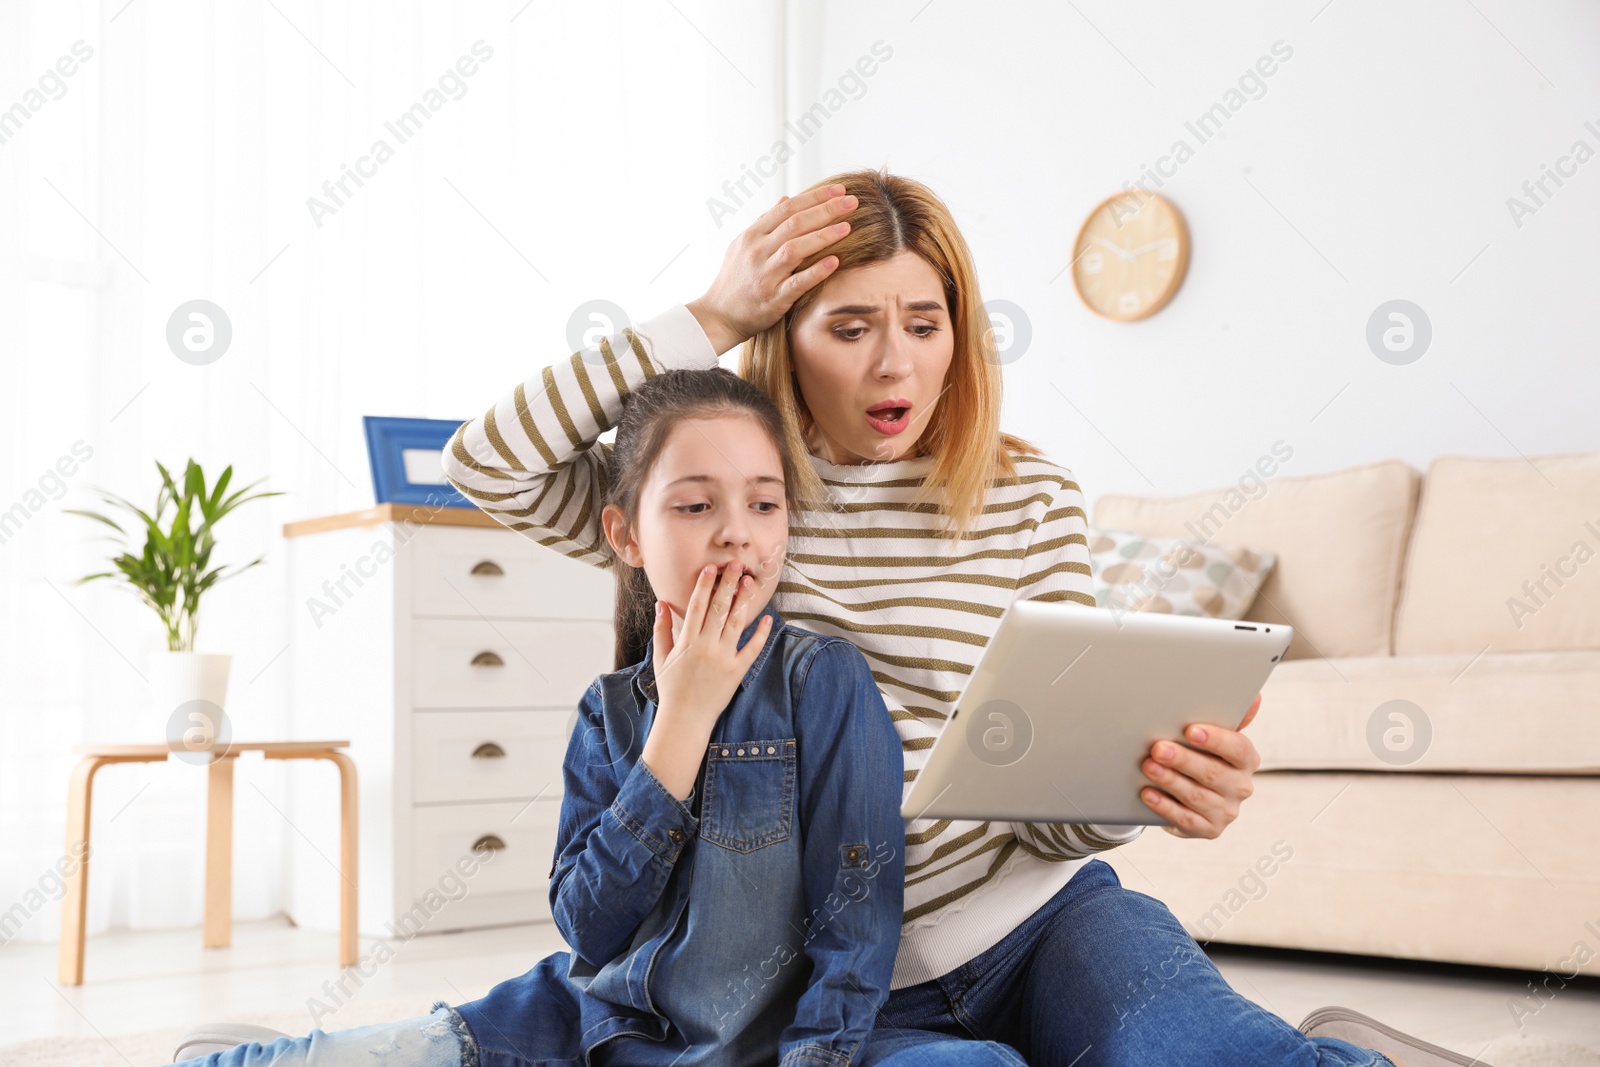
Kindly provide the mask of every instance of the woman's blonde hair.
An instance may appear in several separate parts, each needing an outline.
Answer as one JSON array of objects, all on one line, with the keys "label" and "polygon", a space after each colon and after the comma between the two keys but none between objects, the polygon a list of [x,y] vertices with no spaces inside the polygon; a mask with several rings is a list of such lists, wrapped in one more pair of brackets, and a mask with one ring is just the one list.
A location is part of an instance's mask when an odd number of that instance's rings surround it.
[{"label": "woman's blonde hair", "polygon": [[[932,468],[913,501],[943,504],[945,535],[958,539],[981,515],[986,489],[995,479],[1015,475],[1011,453],[1039,455],[1040,449],[999,429],[1002,382],[990,321],[983,309],[970,252],[946,205],[924,184],[879,170],[863,169],[832,175],[809,188],[840,183],[859,203],[848,216],[850,233],[811,255],[793,269],[798,272],[831,255],[839,258],[837,272],[891,259],[902,252],[912,252],[931,265],[942,280],[952,324],[954,348],[943,391],[912,455],[934,457]],[[777,403],[793,455],[808,456],[807,436],[814,422],[795,377],[789,341],[789,325],[816,300],[826,280],[803,294],[783,319],[747,342],[740,355],[740,376],[762,388]],[[798,497],[807,508],[828,508],[831,499],[813,465],[798,463]]]}]

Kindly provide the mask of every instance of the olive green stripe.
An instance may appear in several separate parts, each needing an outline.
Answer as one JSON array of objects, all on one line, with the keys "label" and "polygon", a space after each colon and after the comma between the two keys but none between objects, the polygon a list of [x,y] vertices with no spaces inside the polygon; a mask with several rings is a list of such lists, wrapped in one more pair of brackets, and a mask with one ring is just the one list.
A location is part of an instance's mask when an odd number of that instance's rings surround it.
[{"label": "olive green stripe", "polygon": [[[790,553],[788,559],[804,563],[855,568],[870,567],[889,567],[926,566],[929,561],[926,557],[882,556],[838,556],[809,553]],[[952,567],[985,559],[1024,559],[1025,549],[1012,549],[989,549],[937,561],[944,567]]]},{"label": "olive green stripe", "polygon": [[1087,576],[1093,576],[1089,564],[1073,561],[1062,561],[1042,570],[1030,573],[1019,577],[1017,581],[1017,589],[1023,589],[1053,575],[1063,573],[1072,573]]},{"label": "olive green stripe", "polygon": [[[572,527],[572,532],[574,539],[581,532],[590,530],[589,518],[594,505],[600,498],[593,492],[589,492],[582,495],[582,507]],[[586,546],[590,551],[594,551],[594,546]]]},{"label": "olive green stripe", "polygon": [[[476,490],[466,483],[458,482],[447,473],[444,480],[459,489],[464,496],[486,512],[493,512],[493,507],[484,507],[481,501],[511,501],[518,498],[516,493],[490,493],[484,490]],[[510,474],[498,474],[493,476],[510,480]],[[484,470],[479,474],[489,474]]]},{"label": "olive green stripe", "polygon": [[1044,837],[1063,850],[1071,859],[1115,848],[1122,843],[1100,834],[1092,824],[1070,823],[1028,823],[1034,833]]},{"label": "olive green stripe", "polygon": [[941,691],[918,686],[898,680],[877,670],[872,670],[872,677],[882,685],[892,685],[903,690],[936,700],[952,703],[959,698],[959,691]]},{"label": "olive green stripe", "polygon": [[828,602],[841,609],[856,612],[872,612],[892,608],[930,608],[971,613],[997,619],[1004,614],[1005,607],[936,597],[901,597],[859,602],[848,602],[829,596],[810,586],[793,582],[781,581],[774,592],[795,595],[809,595]]},{"label": "olive green stripe", "polygon": [[1017,843],[1022,850],[1042,861],[1058,863],[1083,858],[1090,853],[1073,852],[1066,854],[1060,854],[1046,851],[1018,836]]},{"label": "olive green stripe", "polygon": [[791,620],[806,620],[826,623],[851,633],[909,637],[950,641],[982,647],[987,644],[988,637],[957,629],[905,624],[888,624],[874,625],[836,618],[820,613],[791,610],[784,613],[785,618]]},{"label": "olive green stripe", "polygon": [[1076,489],[1079,485],[1070,477],[1071,471],[1045,456],[1029,456],[1013,454],[1014,462],[1025,465],[1032,469],[1043,467],[1048,469],[1056,478],[1061,479],[1063,485],[1071,486]]},{"label": "olive green stripe", "polygon": [[1067,824],[1069,830],[1081,841],[1095,851],[1105,851],[1117,847],[1120,843],[1098,833],[1095,827],[1090,824],[1074,824]]},{"label": "olive green stripe", "polygon": [[[514,391],[514,400],[519,423],[528,437],[540,454],[547,467],[555,468],[558,464],[556,456],[546,443],[534,420],[527,401],[524,384],[520,382]],[[544,374],[549,379],[550,372],[547,367]]]},{"label": "olive green stripe", "polygon": [[[559,392],[552,367],[546,367],[542,373],[546,396],[559,424],[574,448],[581,447],[585,440],[578,432],[567,410],[564,400]],[[553,461],[550,466],[556,466]]]},{"label": "olive green stripe", "polygon": [[[864,539],[904,539],[937,540],[946,539],[947,535],[938,529],[877,526],[863,527],[793,526],[790,531],[792,537]],[[956,541],[971,541],[1003,536],[1013,536],[1019,532],[1035,530],[1040,523],[1030,519],[1005,526],[965,531],[958,536]]]},{"label": "olive green stripe", "polygon": [[[979,828],[981,832],[979,839],[987,835],[987,840],[965,854],[938,867],[928,869],[928,862],[906,865],[904,883],[907,890],[923,882],[929,881],[981,857],[1015,840],[1014,835],[1007,833],[988,835],[988,823]],[[973,841],[964,841],[962,846],[971,845]]]},{"label": "olive green stripe", "polygon": [[[920,657],[901,656],[860,648],[863,654],[875,660],[892,666],[905,667],[920,671],[937,672],[946,672],[964,675],[970,674],[974,665],[952,660],[942,660]],[[930,691],[923,694],[939,699],[943,699]]]},{"label": "olive green stripe", "polygon": [[[869,501],[860,503],[845,503],[798,508],[799,512],[810,512],[844,514],[891,512],[943,515],[948,509],[935,502],[918,502]],[[980,513],[987,515],[1014,511],[1039,502],[1049,503],[1052,498],[1049,494],[1034,494],[1024,497],[985,504]]]},{"label": "olive green stripe", "polygon": [[995,878],[1002,867],[1019,845],[1014,835],[1001,839],[1007,842],[999,854],[992,860],[987,871],[982,877],[916,906],[905,910],[902,919],[903,924],[908,924],[945,906],[981,888]]},{"label": "olive green stripe", "polygon": [[[462,441],[458,438],[452,443],[452,452],[458,461],[469,468],[484,475],[508,481],[512,480],[510,475],[502,471],[481,466],[468,454]],[[507,493],[496,493],[457,486],[476,499],[497,500],[510,499],[514,494]]]},{"label": "olive green stripe", "polygon": [[[523,508],[499,509],[480,506],[481,509],[493,515],[508,515],[520,517],[532,517],[538,512],[543,502],[555,486],[566,480],[553,474],[537,476],[545,484],[531,505]],[[492,494],[499,499],[513,499],[519,494]],[[541,528],[549,528],[547,523],[535,523]]]},{"label": "olive green stripe", "polygon": [[598,504],[607,500],[609,490],[610,458],[611,446],[605,443],[597,443],[601,453],[594,465],[593,469],[598,487],[593,496]]},{"label": "olive green stripe", "polygon": [[[1028,825],[1035,835],[1040,837],[1058,849],[1082,851],[1083,846],[1089,845],[1086,840],[1080,842],[1069,834],[1069,828],[1063,824],[1047,823],[1034,823]],[[1019,833],[1019,838],[1024,838],[1028,835]]]},{"label": "olive green stripe", "polygon": [[[585,510],[579,521],[580,528],[590,529],[589,518],[590,508],[598,506],[602,507],[608,492],[609,479],[607,457],[603,454],[591,468],[593,473],[594,489],[585,498]],[[597,521],[593,526],[595,542],[587,547],[587,551],[608,559],[610,554],[603,529]],[[609,445],[592,441],[585,451],[597,444],[604,454],[609,450]]]},{"label": "olive green stripe", "polygon": [[1049,511],[1041,518],[1041,524],[1048,524],[1074,516],[1087,519],[1082,508],[1077,505],[1066,505]]},{"label": "olive green stripe", "polygon": [[951,821],[947,819],[941,819],[925,830],[917,833],[906,833],[905,840],[908,848],[914,846],[924,844],[935,839],[951,825]]},{"label": "olive green stripe", "polygon": [[1078,603],[1091,608],[1098,607],[1096,600],[1092,595],[1070,590],[1058,590],[1027,597],[1025,599],[1048,603],[1055,602],[1069,602]]},{"label": "olive green stripe", "polygon": [[987,585],[1009,591],[1015,588],[1015,581],[1009,577],[969,572],[949,572],[942,571],[925,575],[902,577],[856,578],[846,579],[826,579],[805,575],[807,581],[818,587],[832,589],[862,589],[885,585],[924,584],[933,581],[946,581],[961,584]]},{"label": "olive green stripe", "polygon": [[[1085,848],[1086,842],[1081,845],[1067,834],[1062,824],[1042,823],[1025,824],[1033,836],[1042,840],[1038,847],[1042,849],[1049,845],[1051,851],[1061,854],[1083,855],[1093,850]],[[1019,838],[1027,846],[1029,834],[1019,833]]]},{"label": "olive green stripe", "polygon": [[595,424],[599,427],[605,427],[607,423],[604,409],[593,386],[584,360],[580,354],[574,354],[571,360],[575,378],[586,401]]},{"label": "olive green stripe", "polygon": [[[509,529],[516,531],[544,529],[535,523],[519,522],[508,522],[503,524]],[[489,511],[491,515],[495,513]]]},{"label": "olive green stripe", "polygon": [[599,340],[604,364],[620,398],[625,399],[629,393],[628,384],[621,368],[620,364],[607,339],[603,337]]},{"label": "olive green stripe", "polygon": [[1009,833],[994,836],[969,853],[939,868],[919,873],[914,878],[909,877],[904,881],[907,888],[958,868],[984,854],[1001,848],[1014,849],[1016,839],[1014,834]]},{"label": "olive green stripe", "polygon": [[1074,533],[1034,543],[1029,545],[1023,558],[1027,558],[1052,551],[1073,544],[1081,545],[1087,550],[1086,534]]},{"label": "olive green stripe", "polygon": [[552,476],[545,477],[546,484],[527,511],[530,516],[535,513],[558,483],[568,479]]},{"label": "olive green stripe", "polygon": [[915,863],[907,863],[905,870],[906,875],[918,874],[933,864],[966,846],[980,840],[988,834],[990,823],[985,821],[969,830],[939,845],[931,851],[927,857]]},{"label": "olive green stripe", "polygon": [[[1062,488],[1080,489],[1074,480],[1063,478],[1059,472],[1052,472],[995,478],[990,484],[994,488],[1004,488],[1044,482],[1050,482]],[[869,482],[823,478],[823,484],[844,488],[866,487],[875,488],[917,488],[923,484],[925,478],[919,477]]]},{"label": "olive green stripe", "polygon": [[659,373],[659,369],[653,364],[643,344],[631,328],[624,328],[622,332],[629,344],[632,351],[643,369],[647,379]]},{"label": "olive green stripe", "polygon": [[554,536],[538,540],[541,546],[552,548],[568,558],[604,569],[609,569],[612,562],[610,558],[602,555],[595,559],[595,549],[565,537]]},{"label": "olive green stripe", "polygon": [[576,479],[570,476],[560,479],[563,483],[563,492],[558,504],[547,522],[548,527],[560,533],[569,540],[574,540],[575,529],[562,526],[560,521],[574,493],[576,486]]},{"label": "olive green stripe", "polygon": [[485,435],[496,452],[511,470],[526,472],[526,468],[505,441],[499,429],[495,409],[492,407],[487,410],[483,419],[483,429]]}]

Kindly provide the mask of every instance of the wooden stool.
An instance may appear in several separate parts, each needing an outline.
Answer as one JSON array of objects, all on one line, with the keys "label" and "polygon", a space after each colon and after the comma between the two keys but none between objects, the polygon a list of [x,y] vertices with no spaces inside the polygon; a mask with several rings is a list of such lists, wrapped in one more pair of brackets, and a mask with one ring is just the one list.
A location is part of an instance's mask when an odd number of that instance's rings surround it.
[{"label": "wooden stool", "polygon": [[[205,948],[231,945],[231,883],[233,800],[233,762],[242,751],[261,751],[266,759],[327,759],[339,766],[341,789],[341,825],[339,966],[354,965],[358,958],[357,891],[357,782],[355,765],[349,756],[337,750],[349,746],[348,740],[280,742],[227,742],[208,764],[207,831],[203,941]],[[57,976],[63,985],[81,985],[83,980],[92,781],[97,770],[110,763],[165,761],[174,751],[168,744],[79,745],[83,757],[73,771],[69,787],[66,833],[66,856],[81,855],[79,864],[65,877]]]}]

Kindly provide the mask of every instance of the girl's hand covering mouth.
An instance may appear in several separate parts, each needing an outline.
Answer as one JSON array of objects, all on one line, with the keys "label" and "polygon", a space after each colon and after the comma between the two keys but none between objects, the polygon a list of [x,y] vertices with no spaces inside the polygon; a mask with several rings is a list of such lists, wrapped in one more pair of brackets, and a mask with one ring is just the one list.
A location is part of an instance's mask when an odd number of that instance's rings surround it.
[{"label": "girl's hand covering mouth", "polygon": [[758,583],[743,564],[734,559],[720,568],[712,564],[702,567],[683,613],[678,633],[674,638],[671,608],[657,601],[652,656],[662,717],[703,728],[706,736],[764,646],[771,629],[772,615],[765,615],[742,649],[736,644],[754,612]]}]

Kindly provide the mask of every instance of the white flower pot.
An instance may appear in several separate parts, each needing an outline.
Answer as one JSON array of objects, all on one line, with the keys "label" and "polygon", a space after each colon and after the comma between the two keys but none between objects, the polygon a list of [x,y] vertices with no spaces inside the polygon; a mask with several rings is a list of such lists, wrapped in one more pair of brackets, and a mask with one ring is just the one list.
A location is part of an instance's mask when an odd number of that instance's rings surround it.
[{"label": "white flower pot", "polygon": [[200,751],[216,740],[227,740],[232,734],[225,721],[226,694],[232,656],[228,654],[211,654],[163,650],[151,653],[149,664],[149,714],[146,720],[179,753]]}]

